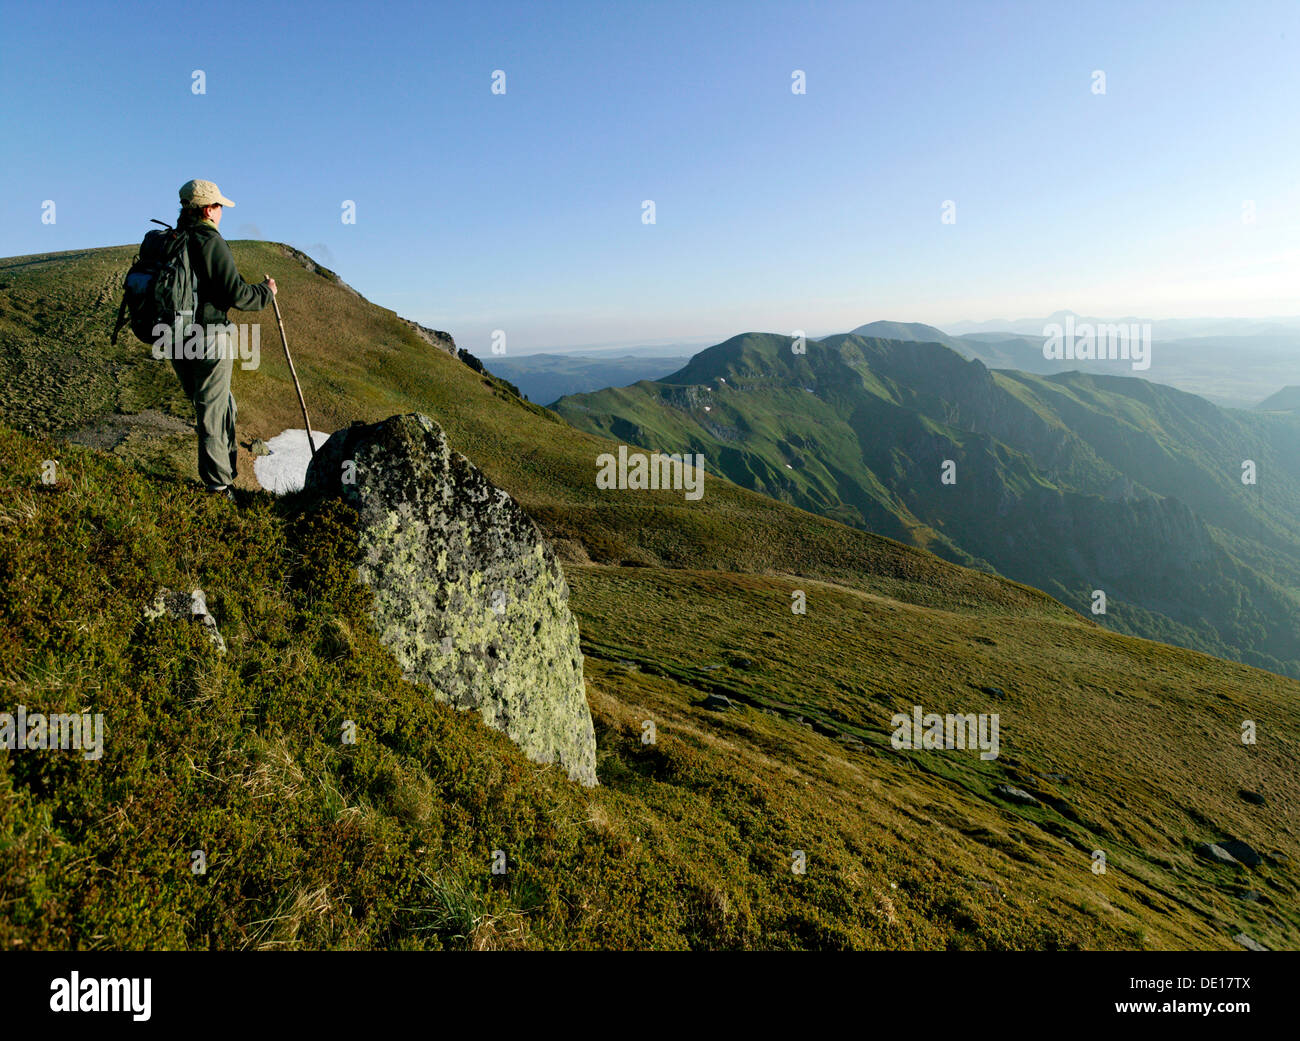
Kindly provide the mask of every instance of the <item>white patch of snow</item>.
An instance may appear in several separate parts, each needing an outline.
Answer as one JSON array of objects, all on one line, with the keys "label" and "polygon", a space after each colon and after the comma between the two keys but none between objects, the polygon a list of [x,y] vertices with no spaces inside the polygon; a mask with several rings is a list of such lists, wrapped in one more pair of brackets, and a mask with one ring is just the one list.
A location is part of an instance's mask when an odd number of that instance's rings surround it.
[{"label": "white patch of snow", "polygon": [[[311,450],[304,427],[289,429],[265,442],[272,454],[254,458],[254,474],[261,487],[278,495],[300,490],[304,485],[308,464],[311,458]],[[321,449],[330,434],[313,430],[312,435],[317,451]]]}]

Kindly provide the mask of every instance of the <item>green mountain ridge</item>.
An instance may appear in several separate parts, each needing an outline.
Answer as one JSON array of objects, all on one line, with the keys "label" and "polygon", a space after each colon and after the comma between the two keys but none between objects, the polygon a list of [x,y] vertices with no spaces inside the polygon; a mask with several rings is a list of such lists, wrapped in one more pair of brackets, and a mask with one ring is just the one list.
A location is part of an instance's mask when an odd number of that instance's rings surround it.
[{"label": "green mountain ridge", "polygon": [[[654,450],[700,452],[717,471],[742,485],[818,513],[922,547],[963,565],[993,570],[1044,589],[1082,613],[1092,610],[1095,589],[1107,594],[1103,624],[1122,631],[1190,646],[1295,676],[1300,674],[1300,536],[1293,521],[1300,506],[1300,429],[1293,417],[1224,410],[1189,394],[1138,379],[1067,372],[1049,376],[989,369],[936,343],[835,336],[807,344],[807,354],[792,354],[788,337],[747,332],[705,351],[678,372],[656,381],[562,399],[554,409],[576,426]],[[1253,464],[1258,485],[1241,483],[1246,462]],[[955,465],[955,485],[941,480],[946,461]]]}]

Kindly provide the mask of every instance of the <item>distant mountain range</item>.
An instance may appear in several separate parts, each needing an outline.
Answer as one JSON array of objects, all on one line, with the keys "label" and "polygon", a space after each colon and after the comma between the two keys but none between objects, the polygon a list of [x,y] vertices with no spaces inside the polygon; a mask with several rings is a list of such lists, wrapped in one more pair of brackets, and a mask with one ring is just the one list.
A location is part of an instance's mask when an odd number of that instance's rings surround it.
[{"label": "distant mountain range", "polygon": [[548,404],[567,394],[580,393],[662,376],[677,370],[687,363],[690,354],[667,356],[627,355],[617,356],[542,353],[515,357],[487,355],[481,359],[490,372],[514,384],[529,401]]},{"label": "distant mountain range", "polygon": [[1062,322],[1071,315],[1079,323],[1151,323],[1154,338],[1160,340],[1190,339],[1210,336],[1221,337],[1295,335],[1300,334],[1300,317],[1244,318],[1215,318],[1152,319],[1133,316],[1113,317],[1084,316],[1068,310],[1060,310],[1042,318],[1000,319],[979,322],[969,321],[946,323],[947,332],[954,336],[987,333],[1012,333],[1041,337],[1045,324]]},{"label": "distant mountain range", "polygon": [[[850,330],[855,335],[940,343],[969,359],[976,358],[989,367],[1052,375],[1069,369],[1118,376],[1136,376],[1202,396],[1219,405],[1242,408],[1253,406],[1285,385],[1300,384],[1300,320],[1196,319],[1153,321],[1137,318],[1095,318],[1062,311],[1042,319],[1020,320],[1000,329],[957,332],[975,323],[960,323],[946,331],[921,323],[878,321]],[[1062,326],[1071,319],[1075,328],[1120,325],[1150,325],[1151,347],[1149,368],[1135,368],[1129,360],[1065,361],[1044,357],[1044,329],[1053,324]]]},{"label": "distant mountain range", "polygon": [[[553,407],[564,419],[583,429],[663,452],[701,452],[712,469],[747,487],[806,509],[931,550],[960,564],[992,570],[1046,590],[1087,615],[1101,589],[1107,612],[1096,619],[1113,628],[1192,647],[1300,677],[1300,425],[1300,418],[1285,413],[1225,410],[1198,397],[1144,380],[1089,372],[992,371],[975,351],[1015,355],[1014,342],[954,338],[926,326],[874,322],[862,330],[889,332],[892,338],[845,334],[809,342],[805,354],[793,354],[788,336],[748,332],[700,353],[680,370],[654,382],[563,398]],[[1243,473],[1252,466],[1258,483],[1243,484]],[[948,462],[956,483],[942,480]]]}]

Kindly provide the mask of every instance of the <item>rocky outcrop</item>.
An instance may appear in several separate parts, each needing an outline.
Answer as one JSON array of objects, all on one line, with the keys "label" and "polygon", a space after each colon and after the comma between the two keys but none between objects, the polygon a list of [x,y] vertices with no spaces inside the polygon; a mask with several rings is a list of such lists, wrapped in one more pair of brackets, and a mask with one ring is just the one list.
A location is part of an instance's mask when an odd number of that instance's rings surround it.
[{"label": "rocky outcrop", "polygon": [[451,450],[441,429],[424,415],[410,414],[367,425],[359,422],[332,435],[314,456],[306,475],[306,492],[341,497],[358,510],[357,536],[363,553],[359,577],[374,593],[374,622],[382,642],[390,649],[409,681],[427,686],[438,699],[480,714],[486,723],[505,732],[535,762],[561,764],[572,781],[596,785],[594,729],[585,696],[577,623],[568,609],[568,588],[558,562],[531,519],[505,492],[492,486],[468,460]]},{"label": "rocky outcrop", "polygon": [[360,299],[361,295],[352,287],[343,281],[338,274],[316,262],[304,252],[286,244],[277,244],[282,254],[297,261],[308,271],[319,275],[334,283],[353,296]]},{"label": "rocky outcrop", "polygon": [[488,377],[515,396],[522,399],[523,395],[515,385],[489,372],[480,360],[466,349],[457,347],[452,336],[448,333],[423,326],[416,322],[399,316],[399,320],[406,324],[423,342],[446,352],[459,360],[473,371]]},{"label": "rocky outcrop", "polygon": [[457,357],[458,349],[452,336],[447,332],[431,329],[411,320],[399,316],[400,320],[415,332],[418,337],[428,344],[448,353],[453,357]]}]

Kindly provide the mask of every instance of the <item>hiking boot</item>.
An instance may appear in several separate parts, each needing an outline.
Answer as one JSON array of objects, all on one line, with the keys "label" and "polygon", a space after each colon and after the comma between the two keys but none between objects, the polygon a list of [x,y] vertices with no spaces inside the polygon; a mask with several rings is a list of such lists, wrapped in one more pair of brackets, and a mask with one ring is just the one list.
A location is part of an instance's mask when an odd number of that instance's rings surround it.
[{"label": "hiking boot", "polygon": [[209,494],[221,496],[234,503],[235,499],[232,489],[228,486],[211,487],[206,489]]}]

